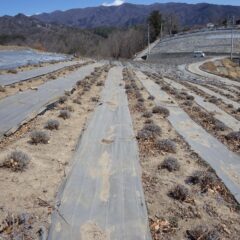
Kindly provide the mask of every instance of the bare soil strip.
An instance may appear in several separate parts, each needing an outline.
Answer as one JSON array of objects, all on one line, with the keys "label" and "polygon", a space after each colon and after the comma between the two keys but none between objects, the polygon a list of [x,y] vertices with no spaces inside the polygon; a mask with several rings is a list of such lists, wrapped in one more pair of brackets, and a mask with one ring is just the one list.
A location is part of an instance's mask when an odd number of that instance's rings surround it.
[{"label": "bare soil strip", "polygon": [[[153,96],[146,91],[131,70],[125,72],[124,77],[126,80],[126,92],[128,93],[129,105],[136,135],[139,143],[141,165],[143,170],[142,175],[143,184],[149,217],[151,232],[154,240],[177,239],[200,239],[203,237],[206,239],[211,236],[217,239],[226,239],[237,240],[240,233],[238,227],[240,223],[239,213],[236,202],[233,200],[232,196],[215,174],[211,167],[194,152],[187,143],[176,131],[164,114],[152,114],[152,109],[156,106]],[[191,177],[198,172],[205,176],[212,176],[214,181],[205,182],[205,184],[194,183],[190,181]],[[171,196],[171,191],[180,184],[187,188],[188,193],[184,192],[187,196],[177,193]],[[162,128],[160,134],[147,135],[147,131],[143,132],[146,127],[154,129]],[[163,164],[167,158],[176,158],[178,165],[170,162],[169,165]],[[160,105],[172,106],[170,98]],[[164,93],[158,91],[158,86],[154,85],[157,94],[156,99]],[[173,196],[178,197],[179,200],[173,198]],[[170,115],[174,109],[170,110]],[[197,233],[197,229],[202,229]],[[158,99],[156,104],[159,105]]]},{"label": "bare soil strip", "polygon": [[[39,239],[39,234],[46,237],[47,230],[51,221],[51,214],[54,210],[57,191],[61,183],[69,171],[71,166],[71,160],[75,150],[79,142],[79,137],[82,133],[96,105],[99,104],[98,99],[108,71],[109,67],[99,68],[91,75],[82,80],[82,83],[75,87],[74,93],[66,95],[66,98],[61,98],[58,104],[52,109],[37,117],[30,123],[23,126],[20,130],[10,137],[4,139],[0,144],[0,162],[2,167],[0,169],[1,190],[0,199],[0,239],[6,240],[13,239],[25,239],[34,240]],[[13,171],[13,167],[9,169],[2,166],[3,162],[9,154],[15,150],[20,150],[27,154],[30,158],[30,162],[26,168],[22,171]],[[35,130],[44,131],[51,137],[47,144],[31,144],[30,134]],[[58,130],[52,130],[45,129],[45,125],[50,120],[57,120],[60,124]],[[59,117],[60,113],[64,108],[70,110],[70,118],[64,119]]]},{"label": "bare soil strip", "polygon": [[122,67],[115,67],[110,70],[102,96],[101,103],[96,109],[81,140],[80,144],[74,155],[74,165],[70,174],[59,196],[59,207],[57,212],[53,215],[53,221],[49,235],[49,240],[52,239],[64,240],[68,239],[95,240],[126,239],[130,240],[135,239],[150,239],[147,214],[142,187],[137,145],[134,136],[131,117],[129,111],[127,97],[123,87],[124,83],[122,80]]}]

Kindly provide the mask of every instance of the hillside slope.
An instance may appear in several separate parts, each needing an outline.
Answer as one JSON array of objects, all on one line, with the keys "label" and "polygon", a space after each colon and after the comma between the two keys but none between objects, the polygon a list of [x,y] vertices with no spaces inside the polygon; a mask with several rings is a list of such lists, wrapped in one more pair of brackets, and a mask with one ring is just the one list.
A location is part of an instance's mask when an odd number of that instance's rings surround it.
[{"label": "hillside slope", "polygon": [[152,10],[158,10],[165,15],[173,15],[177,17],[182,26],[202,25],[211,22],[215,23],[222,20],[227,17],[234,15],[238,18],[240,18],[240,7],[235,6],[217,5],[203,3],[199,4],[171,3],[166,3],[164,4],[158,3],[150,5],[139,5],[126,3],[120,6],[115,6],[107,7],[103,6],[80,9],[73,9],[66,11],[57,11],[50,13],[45,13],[33,16],[36,18],[47,23],[56,23],[83,28],[93,28],[103,26],[114,27],[125,27],[144,23]]},{"label": "hillside slope", "polygon": [[98,42],[103,38],[86,30],[81,30],[77,28],[68,27],[60,25],[48,24],[42,22],[34,18],[25,16],[24,14],[19,14],[14,17],[6,16],[0,18],[0,45],[11,45],[9,44],[28,46],[40,49],[45,50],[56,52],[73,53],[78,52],[85,55],[86,54],[91,56],[91,52],[95,52]]}]

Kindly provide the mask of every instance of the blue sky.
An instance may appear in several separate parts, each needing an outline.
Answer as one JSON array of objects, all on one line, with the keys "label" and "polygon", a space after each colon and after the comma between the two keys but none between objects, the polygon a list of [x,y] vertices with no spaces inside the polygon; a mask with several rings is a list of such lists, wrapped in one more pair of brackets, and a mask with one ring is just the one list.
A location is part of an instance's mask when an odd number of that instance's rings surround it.
[{"label": "blue sky", "polygon": [[125,2],[141,4],[148,4],[156,2],[170,2],[168,1],[177,2],[195,3],[204,2],[213,3],[217,4],[240,5],[240,0],[204,0],[180,0],[182,1],[174,0],[125,0],[127,1],[121,0],[0,0],[0,16],[7,15],[15,15],[18,13],[23,13],[27,15],[30,15],[38,13],[47,12],[51,12],[55,10],[65,10],[73,8],[81,8],[93,6],[98,6],[103,4],[108,5],[112,5],[115,1],[115,4],[121,4],[121,2]]}]

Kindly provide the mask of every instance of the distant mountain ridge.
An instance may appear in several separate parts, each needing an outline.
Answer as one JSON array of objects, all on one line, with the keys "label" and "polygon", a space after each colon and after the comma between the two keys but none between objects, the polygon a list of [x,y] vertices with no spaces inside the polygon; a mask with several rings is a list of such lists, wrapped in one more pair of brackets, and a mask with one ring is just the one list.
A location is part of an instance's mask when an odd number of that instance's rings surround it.
[{"label": "distant mountain ridge", "polygon": [[210,22],[215,23],[225,18],[233,15],[237,18],[240,18],[240,6],[217,5],[204,3],[197,4],[175,3],[157,3],[149,5],[141,5],[125,3],[119,6],[113,6],[107,7],[103,6],[78,9],[72,9],[65,11],[55,11],[51,13],[46,13],[32,16],[46,23],[54,23],[61,24],[73,27],[86,28],[94,28],[103,26],[108,27],[126,27],[134,25],[143,24],[149,15],[154,10],[159,10],[162,14],[167,15],[172,14],[176,16],[182,26],[204,25]]}]

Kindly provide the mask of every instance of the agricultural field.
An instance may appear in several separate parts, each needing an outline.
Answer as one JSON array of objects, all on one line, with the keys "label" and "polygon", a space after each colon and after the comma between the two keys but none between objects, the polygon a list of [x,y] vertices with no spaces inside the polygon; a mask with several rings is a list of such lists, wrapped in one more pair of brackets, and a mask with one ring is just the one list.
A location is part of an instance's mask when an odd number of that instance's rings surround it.
[{"label": "agricultural field", "polygon": [[[219,64],[228,71],[237,72],[238,67],[225,59],[203,63],[183,58],[178,62],[169,58],[166,64],[150,60],[145,62],[127,61],[97,61],[89,59],[58,63],[37,65],[2,71],[0,77],[0,176],[1,184],[0,207],[0,239],[78,239],[94,240],[127,239],[188,239],[193,240],[206,239],[239,239],[240,207],[240,82],[229,75],[217,74]],[[220,75],[212,79],[213,74]]]}]

